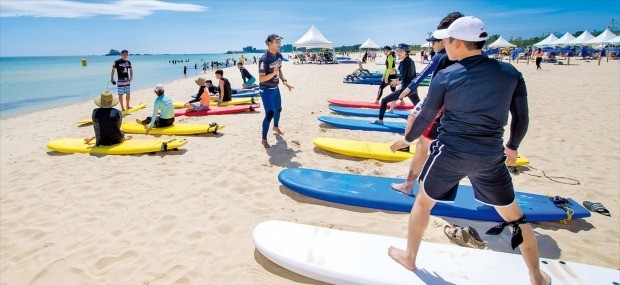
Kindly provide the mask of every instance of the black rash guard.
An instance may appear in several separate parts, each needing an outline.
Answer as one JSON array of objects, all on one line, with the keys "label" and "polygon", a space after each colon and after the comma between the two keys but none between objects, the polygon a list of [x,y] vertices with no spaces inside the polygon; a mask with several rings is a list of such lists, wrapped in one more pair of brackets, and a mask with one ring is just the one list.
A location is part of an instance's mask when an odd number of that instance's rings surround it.
[{"label": "black rash guard", "polygon": [[411,129],[406,135],[405,139],[410,142],[418,138],[433,121],[443,105],[444,111],[438,139],[450,148],[461,152],[485,155],[494,152],[503,151],[503,139],[504,127],[507,123],[509,110],[512,116],[510,138],[506,146],[511,149],[516,150],[527,132],[529,121],[526,86],[522,76],[512,65],[494,60],[482,55],[467,57],[439,72],[431,82],[428,94],[424,104]]}]

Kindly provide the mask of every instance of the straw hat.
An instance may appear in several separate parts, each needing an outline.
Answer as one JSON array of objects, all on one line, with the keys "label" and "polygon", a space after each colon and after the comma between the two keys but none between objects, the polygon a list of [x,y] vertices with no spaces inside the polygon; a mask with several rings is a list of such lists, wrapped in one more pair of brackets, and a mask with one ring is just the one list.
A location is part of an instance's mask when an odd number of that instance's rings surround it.
[{"label": "straw hat", "polygon": [[102,108],[111,108],[118,104],[118,100],[113,94],[108,91],[103,91],[105,92],[102,92],[99,98],[94,98],[94,103],[98,106]]},{"label": "straw hat", "polygon": [[199,78],[195,80],[195,83],[200,86],[205,87],[206,87],[206,79],[202,77],[199,77]]}]

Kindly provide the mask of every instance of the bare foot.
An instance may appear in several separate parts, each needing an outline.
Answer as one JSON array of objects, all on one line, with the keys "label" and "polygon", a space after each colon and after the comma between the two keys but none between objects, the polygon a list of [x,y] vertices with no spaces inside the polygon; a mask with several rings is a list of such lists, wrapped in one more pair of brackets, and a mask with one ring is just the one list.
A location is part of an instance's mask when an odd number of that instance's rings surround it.
[{"label": "bare foot", "polygon": [[273,127],[273,131],[274,131],[279,134],[281,135],[285,135],[284,134],[279,128],[280,127]]},{"label": "bare foot", "polygon": [[536,285],[550,285],[551,283],[551,279],[549,275],[545,272],[541,270],[540,273],[541,274],[537,277],[532,277],[531,275],[530,280],[531,284]]},{"label": "bare foot", "polygon": [[400,264],[409,270],[416,270],[415,262],[412,262],[408,260],[406,256],[406,252],[398,248],[391,246],[390,247],[388,251],[388,254],[392,259]]},{"label": "bare foot", "polygon": [[136,119],[136,121],[137,123],[142,124],[142,121],[140,119]]},{"label": "bare foot", "polygon": [[125,136],[125,140],[130,140],[134,137],[131,136]]},{"label": "bare foot", "polygon": [[395,190],[410,196],[412,195],[412,190],[413,184],[411,184],[406,182],[401,184],[393,183],[391,184],[391,188]]},{"label": "bare foot", "polygon": [[128,110],[134,107],[127,106],[126,110]]},{"label": "bare foot", "polygon": [[265,148],[270,148],[270,147],[269,143],[265,140],[262,140],[261,143],[264,147]]},{"label": "bare foot", "polygon": [[87,145],[88,144],[94,139],[92,138],[85,138],[84,141]]}]

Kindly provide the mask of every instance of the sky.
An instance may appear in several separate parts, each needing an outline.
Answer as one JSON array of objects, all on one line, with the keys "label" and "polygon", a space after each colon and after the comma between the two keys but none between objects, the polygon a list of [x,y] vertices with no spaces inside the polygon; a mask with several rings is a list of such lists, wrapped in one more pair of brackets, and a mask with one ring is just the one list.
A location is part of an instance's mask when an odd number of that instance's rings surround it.
[{"label": "sky", "polygon": [[291,44],[300,38],[314,23],[324,35],[337,46],[362,44],[368,37],[381,46],[401,43],[422,44],[430,31],[434,30],[441,18],[450,12],[457,11],[480,18],[485,24],[489,33],[502,35],[506,38],[542,36],[554,31],[559,38],[567,32],[602,30],[610,26],[613,18],[620,28],[620,0],[586,2],[569,0],[553,1],[440,0],[436,1],[362,1],[325,0],[253,1],[231,0],[226,1],[170,0],[109,0],[105,1],[51,0],[34,1],[24,0],[0,0],[0,57],[19,56],[103,55],[111,49],[128,49],[130,53],[179,54],[221,53],[231,50],[240,50],[246,46],[264,48],[267,34],[276,33],[283,37],[283,44]]}]

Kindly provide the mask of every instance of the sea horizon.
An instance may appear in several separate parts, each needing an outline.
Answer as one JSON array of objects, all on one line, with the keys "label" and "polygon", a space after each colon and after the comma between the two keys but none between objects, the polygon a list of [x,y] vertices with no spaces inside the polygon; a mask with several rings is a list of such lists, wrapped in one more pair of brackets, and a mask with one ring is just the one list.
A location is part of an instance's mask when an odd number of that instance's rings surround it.
[{"label": "sea horizon", "polygon": [[[90,99],[106,89],[115,94],[116,90],[115,85],[108,84],[112,63],[121,56],[90,55],[57,56],[22,56],[0,57],[0,119],[5,119],[24,114],[75,103]],[[223,63],[228,58],[238,59],[242,54],[193,54],[182,53],[176,54],[128,55],[134,69],[134,79],[131,86],[133,91],[149,88],[159,83],[167,83],[177,80],[202,74],[202,63],[207,62],[210,69],[211,60]],[[257,57],[261,54],[244,53],[247,58]],[[87,66],[82,66],[82,59],[87,61]],[[183,66],[187,66],[187,74],[183,73]],[[175,64],[170,62],[174,60],[183,60]]]}]

